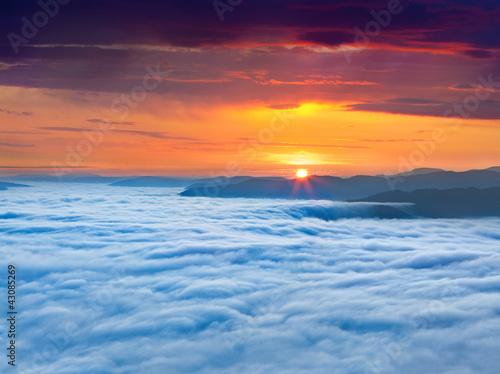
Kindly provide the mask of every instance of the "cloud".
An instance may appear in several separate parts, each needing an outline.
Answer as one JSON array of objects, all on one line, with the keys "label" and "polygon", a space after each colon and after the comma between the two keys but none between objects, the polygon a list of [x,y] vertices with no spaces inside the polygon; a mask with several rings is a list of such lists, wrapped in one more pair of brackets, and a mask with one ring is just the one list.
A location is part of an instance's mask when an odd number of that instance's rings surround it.
[{"label": "cloud", "polygon": [[[38,166],[26,166],[6,165],[0,165],[0,169],[48,169],[49,171],[53,171],[53,167],[52,165]],[[69,166],[67,167],[72,169],[75,168],[86,168],[89,166]]]},{"label": "cloud", "polygon": [[467,50],[463,51],[464,55],[476,59],[488,59],[493,58],[493,54],[489,51],[485,50],[481,50],[475,49],[477,50]]},{"label": "cloud", "polygon": [[441,104],[444,102],[437,100],[428,99],[420,98],[393,98],[395,99],[390,99],[386,101],[387,103],[396,104],[400,104],[419,105],[434,105]]},{"label": "cloud", "polygon": [[[445,102],[423,99],[416,102],[414,98],[408,100],[389,100],[380,102],[376,102],[353,104],[347,105],[346,108],[350,110],[360,111],[379,112],[398,114],[439,117],[450,116],[453,112],[453,116],[459,116],[459,113],[454,112],[456,104],[460,102]],[[478,105],[476,110],[465,112],[464,118],[485,119],[500,119],[500,101],[494,100],[478,100]],[[468,99],[466,95],[462,100],[462,102]],[[477,100],[475,96],[472,97]]]},{"label": "cloud", "polygon": [[0,108],[0,112],[2,112],[8,114],[19,116],[32,116],[33,114],[33,112],[27,112],[25,111],[21,112],[10,110]]},{"label": "cloud", "polygon": [[[347,145],[327,144],[305,143],[278,142],[274,142],[272,143],[270,142],[266,145],[274,147],[300,147],[323,148],[338,148],[361,149],[366,149],[369,147],[363,146]],[[256,138],[238,138],[238,140],[245,141],[256,141]]]},{"label": "cloud", "polygon": [[0,146],[11,147],[35,147],[35,145],[31,144],[8,143],[6,143],[0,142]]},{"label": "cloud", "polygon": [[[113,132],[124,133],[132,135],[140,135],[153,138],[165,139],[184,140],[195,140],[197,139],[186,137],[178,137],[167,135],[167,133],[163,132],[142,131],[136,130],[122,130],[114,129],[112,130],[108,130]],[[39,129],[47,130],[52,131],[75,132],[89,131],[93,131],[93,129],[85,128],[63,127],[51,126],[53,127],[39,127]]]},{"label": "cloud", "polygon": [[374,85],[377,83],[365,81],[344,81],[339,78],[341,77],[311,77],[301,80],[289,81],[285,81],[274,79],[266,79],[256,80],[255,82],[259,84],[266,85],[358,85],[363,86],[370,85]]},{"label": "cloud", "polygon": [[[304,0],[296,1],[292,4],[284,0],[270,2],[261,0],[234,6],[224,14],[224,22],[221,22],[213,3],[200,0],[192,0],[187,3],[168,3],[151,0],[139,2],[131,1],[118,9],[111,3],[104,3],[93,0],[72,0],[57,17],[57,23],[50,23],[51,32],[38,33],[36,43],[42,45],[65,45],[69,48],[75,48],[71,55],[80,53],[75,49],[80,45],[87,45],[94,48],[98,45],[165,45],[186,48],[274,44],[301,44],[305,42],[333,46],[344,44],[354,44],[355,26],[364,29],[365,25],[374,20],[373,12],[383,12],[387,7],[387,1],[376,4],[360,0],[351,2],[341,1],[318,1],[313,4]],[[399,47],[419,49],[423,46],[439,51],[442,45],[468,46],[468,50],[486,50],[498,47],[499,43],[495,36],[498,32],[497,20],[499,9],[495,2],[489,0],[469,1],[460,5],[426,0],[417,2],[401,1],[402,11],[392,16],[380,42]],[[13,3],[3,10],[0,32],[4,35],[22,28],[21,16],[29,16],[40,9],[34,1],[32,6]],[[130,52],[126,50],[111,50],[104,52],[96,51],[91,53],[108,53],[101,58],[113,58],[121,52],[122,56]],[[11,46],[5,45],[0,51],[0,56],[15,57]],[[61,50],[36,52],[61,55]],[[85,27],[91,20],[93,28],[91,33]]]},{"label": "cloud", "polygon": [[478,89],[479,85],[463,84],[456,84],[449,87],[449,88],[453,90],[466,90],[473,91],[477,89]]},{"label": "cloud", "polygon": [[[212,1],[192,0],[187,5],[149,0],[143,2],[131,1],[119,9],[107,2],[73,0],[62,7],[60,13],[16,54],[6,39],[0,46],[0,85],[31,88],[46,88],[55,90],[129,94],[131,89],[142,84],[146,66],[162,62],[172,74],[150,95],[164,99],[207,102],[222,106],[233,103],[252,102],[261,97],[264,104],[319,100],[333,102],[374,100],[381,95],[408,95],[410,88],[424,97],[435,95],[431,87],[448,87],[464,79],[464,71],[470,72],[470,80],[495,70],[494,58],[500,45],[497,37],[499,8],[487,0],[450,5],[446,3],[423,0],[416,2],[402,1],[404,11],[391,17],[391,21],[366,47],[357,45],[355,26],[361,29],[374,20],[373,12],[383,12],[388,2],[372,3],[365,1],[295,1],[291,3],[283,0],[243,2],[226,13],[224,22],[220,22]],[[0,29],[4,35],[22,28],[21,16],[29,16],[40,8],[33,1],[33,7],[12,3],[3,10]],[[352,52],[352,62],[346,63],[345,51]],[[447,74],[441,74],[441,66],[448,66]],[[451,93],[442,101],[454,100]],[[88,32],[87,24],[93,24],[92,32]]]},{"label": "cloud", "polygon": [[34,184],[29,195],[14,189],[1,192],[0,249],[6,261],[17,266],[20,319],[18,348],[22,350],[22,368],[25,373],[111,372],[228,373],[400,373],[445,372],[495,374],[498,367],[499,303],[496,295],[499,288],[498,219],[442,220],[317,219],[319,213],[338,214],[363,209],[363,203],[351,206],[322,201],[306,201],[186,198],[178,196],[179,189],[149,188],[118,188],[96,185]]},{"label": "cloud", "polygon": [[97,123],[99,124],[105,122],[103,123],[114,125],[121,125],[134,126],[138,124],[135,122],[126,122],[128,121],[122,122],[111,121],[100,119],[88,119],[85,121],[93,123]]},{"label": "cloud", "polygon": [[273,104],[268,106],[268,108],[272,109],[281,110],[287,110],[296,109],[301,107],[301,104]]},{"label": "cloud", "polygon": [[349,44],[353,43],[354,38],[355,34],[351,32],[339,31],[312,31],[307,33],[299,34],[298,38],[302,40],[325,45],[334,46],[339,46],[342,44]]}]

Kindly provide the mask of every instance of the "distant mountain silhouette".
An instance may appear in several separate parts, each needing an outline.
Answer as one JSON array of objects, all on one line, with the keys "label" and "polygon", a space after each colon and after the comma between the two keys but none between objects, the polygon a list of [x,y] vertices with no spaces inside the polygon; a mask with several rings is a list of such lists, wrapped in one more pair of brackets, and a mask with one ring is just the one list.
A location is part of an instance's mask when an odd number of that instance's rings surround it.
[{"label": "distant mountain silhouette", "polygon": [[[360,176],[350,180],[343,179],[338,177],[324,176],[312,176],[304,179],[289,180],[284,178],[253,178],[240,182],[231,181],[231,183],[226,185],[218,185],[213,183],[190,186],[180,194],[183,196],[206,196],[229,197],[266,198],[325,199],[338,200],[366,196],[372,193],[372,191],[380,192],[388,190],[386,179],[374,177],[366,177]],[[369,178],[369,185],[367,181],[363,182],[365,178]]]},{"label": "distant mountain silhouette", "polygon": [[58,181],[56,176],[47,174],[19,174],[21,175],[11,176],[6,176],[2,177],[3,180],[14,181],[30,181],[34,182],[41,181]]},{"label": "distant mountain silhouette", "polygon": [[136,177],[115,182],[111,184],[111,186],[126,187],[184,187],[194,182],[194,180],[189,180],[176,178],[172,178],[151,176],[143,176],[141,177]]},{"label": "distant mountain silhouette", "polygon": [[111,186],[130,187],[184,187],[208,189],[218,186],[225,186],[229,184],[233,184],[238,183],[252,179],[280,180],[284,178],[265,178],[245,176],[238,176],[230,178],[225,177],[207,178],[194,179],[192,178],[179,178],[150,176],[144,176],[142,177],[136,177],[112,183]]},{"label": "distant mountain silhouette", "polygon": [[128,177],[107,177],[96,174],[88,173],[70,173],[59,177],[55,175],[47,174],[22,174],[14,176],[2,177],[2,179],[12,181],[44,182],[55,182],[78,183],[110,183],[124,179]]},{"label": "distant mountain silhouette", "polygon": [[65,182],[76,183],[111,183],[117,181],[123,180],[125,178],[123,177],[108,177],[97,175],[88,175],[86,176],[78,176],[73,178],[67,177],[63,177],[63,181]]},{"label": "distant mountain silhouette", "polygon": [[388,178],[388,182],[396,189],[404,191],[412,191],[418,189],[422,189],[433,188],[440,189],[461,188],[474,187],[482,189],[487,188],[500,186],[500,173],[493,170],[472,170],[461,172],[446,171],[420,175],[412,175],[405,177]]},{"label": "distant mountain silhouette", "polygon": [[495,216],[500,217],[500,187],[481,189],[471,187],[466,189],[460,188],[442,190],[434,189],[423,189],[410,192],[396,191],[385,192],[361,199],[352,200],[349,202],[367,202],[390,203],[411,203],[415,204],[412,210],[416,215],[431,218],[457,218],[476,217]]},{"label": "distant mountain silhouette", "polygon": [[181,192],[181,196],[235,197],[256,198],[314,199],[342,200],[359,199],[376,194],[393,190],[410,191],[421,189],[443,189],[477,187],[481,189],[493,187],[500,187],[500,173],[492,170],[472,170],[464,172],[441,171],[437,170],[432,172],[411,174],[406,173],[394,176],[356,176],[348,178],[344,178],[329,176],[311,176],[303,179],[265,178],[250,178],[240,181],[232,177],[230,182],[223,185],[206,184],[200,183],[187,187],[185,191]]},{"label": "distant mountain silhouette", "polygon": [[[202,185],[213,183],[214,179],[212,178],[200,178],[202,179],[184,178],[161,177],[155,176],[142,176],[140,177],[136,177],[112,183],[111,186],[130,187],[182,187]],[[249,179],[250,177],[241,176],[236,178],[232,183],[239,182]],[[221,177],[219,183],[225,184],[227,179],[229,178]]]},{"label": "distant mountain silhouette", "polygon": [[14,183],[8,182],[4,182],[0,181],[0,186],[4,188],[2,189],[12,188],[27,187],[31,187],[31,186],[23,184]]},{"label": "distant mountain silhouette", "polygon": [[435,168],[416,168],[418,169],[414,169],[408,172],[397,174],[400,176],[405,176],[418,175],[429,174],[437,172],[442,172],[446,170]]}]

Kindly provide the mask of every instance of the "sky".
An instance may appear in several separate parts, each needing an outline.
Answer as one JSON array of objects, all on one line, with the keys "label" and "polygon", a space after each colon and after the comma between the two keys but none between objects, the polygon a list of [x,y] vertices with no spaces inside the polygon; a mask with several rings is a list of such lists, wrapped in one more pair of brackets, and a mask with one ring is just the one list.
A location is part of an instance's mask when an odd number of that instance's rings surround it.
[{"label": "sky", "polygon": [[[39,184],[34,184],[29,193],[13,188],[0,193],[0,255],[16,266],[18,307],[17,370],[4,369],[3,373],[157,373],[252,374],[256,373],[467,374],[497,374],[500,360],[498,353],[500,328],[499,219],[425,220],[344,219],[355,216],[360,205],[334,202],[256,199],[216,199],[177,196],[179,189],[151,188],[129,188],[95,185]],[[7,319],[0,319],[0,330],[7,331]],[[7,283],[2,283],[0,292],[7,293]]]},{"label": "sky", "polygon": [[291,176],[301,167],[312,173],[345,176],[357,174],[391,174],[419,167],[434,167],[457,171],[499,165],[500,73],[500,0],[423,1],[333,1],[191,0],[181,1],[49,0],[45,2],[5,0],[0,6],[0,170],[1,174],[95,172],[105,175],[272,175]]}]

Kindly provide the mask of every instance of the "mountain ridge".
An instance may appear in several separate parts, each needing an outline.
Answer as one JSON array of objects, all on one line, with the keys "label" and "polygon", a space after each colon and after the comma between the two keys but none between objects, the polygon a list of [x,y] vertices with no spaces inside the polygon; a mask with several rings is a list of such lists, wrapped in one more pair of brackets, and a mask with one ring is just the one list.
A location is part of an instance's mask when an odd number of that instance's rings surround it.
[{"label": "mountain ridge", "polygon": [[352,199],[359,199],[379,193],[397,190],[409,192],[414,190],[431,188],[442,190],[456,188],[462,188],[475,187],[481,189],[495,187],[500,187],[500,173],[493,170],[486,169],[482,170],[471,170],[462,172],[446,171],[437,171],[430,173],[411,175],[383,176],[375,176],[359,175],[347,178],[328,176],[311,176],[300,179],[266,179],[252,178],[242,181],[232,180],[228,183],[218,185],[213,181],[208,184],[198,184],[189,186],[179,194],[182,196],[200,196],[230,198],[240,197],[245,198],[273,198],[296,199],[321,199],[341,201]]},{"label": "mountain ridge", "polygon": [[434,189],[422,189],[409,192],[400,191],[400,190],[385,192],[364,198],[348,201],[352,202],[391,203],[413,203],[412,211],[417,215],[428,218],[458,218],[485,217],[489,216],[500,217],[500,187],[496,187],[485,189],[480,189],[473,187],[467,188],[458,188],[442,190]]}]

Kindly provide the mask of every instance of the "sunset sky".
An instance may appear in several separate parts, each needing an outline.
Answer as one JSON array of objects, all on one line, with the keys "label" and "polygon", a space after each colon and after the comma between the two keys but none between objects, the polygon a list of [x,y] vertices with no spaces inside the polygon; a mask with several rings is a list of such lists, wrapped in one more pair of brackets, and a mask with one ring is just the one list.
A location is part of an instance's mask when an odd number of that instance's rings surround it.
[{"label": "sunset sky", "polygon": [[293,176],[299,167],[318,174],[340,175],[395,173],[418,167],[435,167],[454,170],[494,167],[500,164],[500,0],[419,1],[335,1],[189,0],[181,1],[81,0],[47,1],[46,11],[35,1],[3,0],[0,6],[0,170],[1,174],[53,173],[55,167],[74,172],[95,172],[105,175],[166,175],[205,176],[231,169],[233,174]]}]

